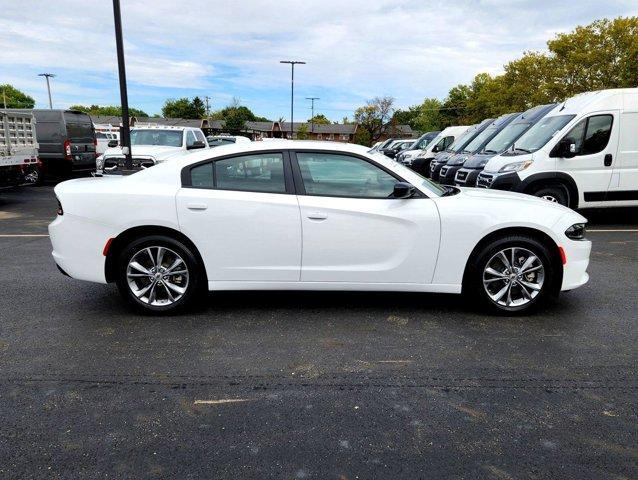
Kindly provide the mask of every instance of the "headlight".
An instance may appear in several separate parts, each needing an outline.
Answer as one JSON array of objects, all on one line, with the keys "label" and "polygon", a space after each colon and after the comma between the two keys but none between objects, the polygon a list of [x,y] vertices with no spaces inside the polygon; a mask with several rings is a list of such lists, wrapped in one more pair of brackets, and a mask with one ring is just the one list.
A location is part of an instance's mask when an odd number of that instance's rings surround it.
[{"label": "headlight", "polygon": [[102,170],[104,165],[104,160],[103,156],[101,156],[96,159],[96,166],[97,170]]},{"label": "headlight", "polygon": [[526,160],[528,161],[517,162],[504,165],[499,171],[499,173],[512,172],[516,172],[521,171],[529,167],[533,162],[532,160]]},{"label": "headlight", "polygon": [[565,231],[565,235],[569,238],[573,240],[583,240],[585,236],[586,230],[586,223],[578,223],[580,224],[575,224],[571,226]]}]

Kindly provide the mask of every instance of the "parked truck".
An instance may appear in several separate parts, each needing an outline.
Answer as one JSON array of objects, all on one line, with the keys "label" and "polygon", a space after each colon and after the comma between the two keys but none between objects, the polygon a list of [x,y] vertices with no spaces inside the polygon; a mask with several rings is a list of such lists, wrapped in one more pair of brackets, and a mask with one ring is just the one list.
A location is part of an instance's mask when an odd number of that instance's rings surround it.
[{"label": "parked truck", "polygon": [[32,111],[24,110],[1,109],[0,114],[0,188],[13,187],[29,181],[33,183],[38,183],[38,145],[35,132],[35,119]]}]

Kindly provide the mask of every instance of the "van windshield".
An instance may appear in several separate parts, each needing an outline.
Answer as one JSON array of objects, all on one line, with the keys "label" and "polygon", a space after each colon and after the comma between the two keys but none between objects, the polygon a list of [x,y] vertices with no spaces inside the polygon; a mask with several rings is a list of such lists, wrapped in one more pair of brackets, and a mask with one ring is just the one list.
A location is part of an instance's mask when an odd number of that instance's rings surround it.
[{"label": "van windshield", "polygon": [[496,127],[491,127],[486,129],[475,137],[467,146],[463,149],[464,153],[473,153],[480,148],[487,139],[495,133],[499,129]]},{"label": "van windshield", "polygon": [[496,154],[500,153],[510,146],[519,136],[529,128],[530,123],[516,123],[508,126],[500,132],[491,140],[487,144],[484,149],[484,153]]},{"label": "van windshield", "polygon": [[131,145],[154,145],[163,146],[182,147],[183,135],[181,130],[144,129],[137,129],[132,131],[131,132]]},{"label": "van windshield", "polygon": [[546,117],[531,128],[513,145],[513,150],[525,153],[529,153],[534,152],[541,148],[552,138],[566,126],[576,115],[560,115],[556,116]]},{"label": "van windshield", "polygon": [[448,152],[454,152],[462,146],[471,136],[475,134],[475,128],[470,128],[457,138],[446,150]]}]

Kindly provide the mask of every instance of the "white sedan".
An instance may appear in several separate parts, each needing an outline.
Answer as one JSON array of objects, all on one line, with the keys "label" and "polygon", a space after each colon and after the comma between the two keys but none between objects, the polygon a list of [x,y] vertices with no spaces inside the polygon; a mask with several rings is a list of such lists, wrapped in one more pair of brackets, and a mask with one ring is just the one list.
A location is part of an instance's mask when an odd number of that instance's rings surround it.
[{"label": "white sedan", "polygon": [[61,183],[54,189],[59,203],[58,216],[49,226],[54,260],[63,273],[77,279],[103,283],[116,282],[124,298],[140,311],[168,314],[186,306],[203,290],[339,290],[465,293],[478,304],[496,312],[512,313],[530,310],[562,290],[571,290],[586,283],[591,243],[584,239],[586,219],[568,208],[523,194],[439,186],[382,155],[368,152],[359,146],[323,142],[277,141],[249,143],[197,151],[128,176],[77,179]]}]

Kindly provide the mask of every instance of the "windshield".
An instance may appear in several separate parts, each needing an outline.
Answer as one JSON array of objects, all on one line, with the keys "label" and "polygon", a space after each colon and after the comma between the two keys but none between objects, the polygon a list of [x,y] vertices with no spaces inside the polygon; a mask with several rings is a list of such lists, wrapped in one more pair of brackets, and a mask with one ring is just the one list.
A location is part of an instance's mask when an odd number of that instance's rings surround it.
[{"label": "windshield", "polygon": [[142,129],[131,130],[131,145],[152,145],[178,147],[182,147],[183,135],[181,130]]},{"label": "windshield", "polygon": [[484,149],[484,152],[496,154],[500,153],[506,149],[524,132],[529,128],[530,124],[528,123],[518,123],[514,124],[511,124],[498,133],[493,139],[488,142]]},{"label": "windshield", "polygon": [[424,136],[413,145],[412,149],[417,149],[421,150],[426,148],[435,137],[432,137],[428,136],[428,137]]},{"label": "windshield", "polygon": [[546,117],[531,128],[514,144],[514,150],[518,150],[529,153],[536,151],[541,148],[563,128],[568,123],[573,119],[575,115],[561,115],[559,116]]},{"label": "windshield", "polygon": [[457,150],[470,138],[475,134],[475,128],[470,128],[456,139],[446,150],[448,152],[453,152]]},{"label": "windshield", "polygon": [[236,140],[233,138],[213,138],[209,137],[208,140],[209,146],[213,147],[223,145],[236,143]]},{"label": "windshield", "polygon": [[476,136],[469,144],[464,147],[463,151],[469,153],[473,153],[477,151],[488,139],[498,131],[498,127],[491,127],[486,129]]}]

